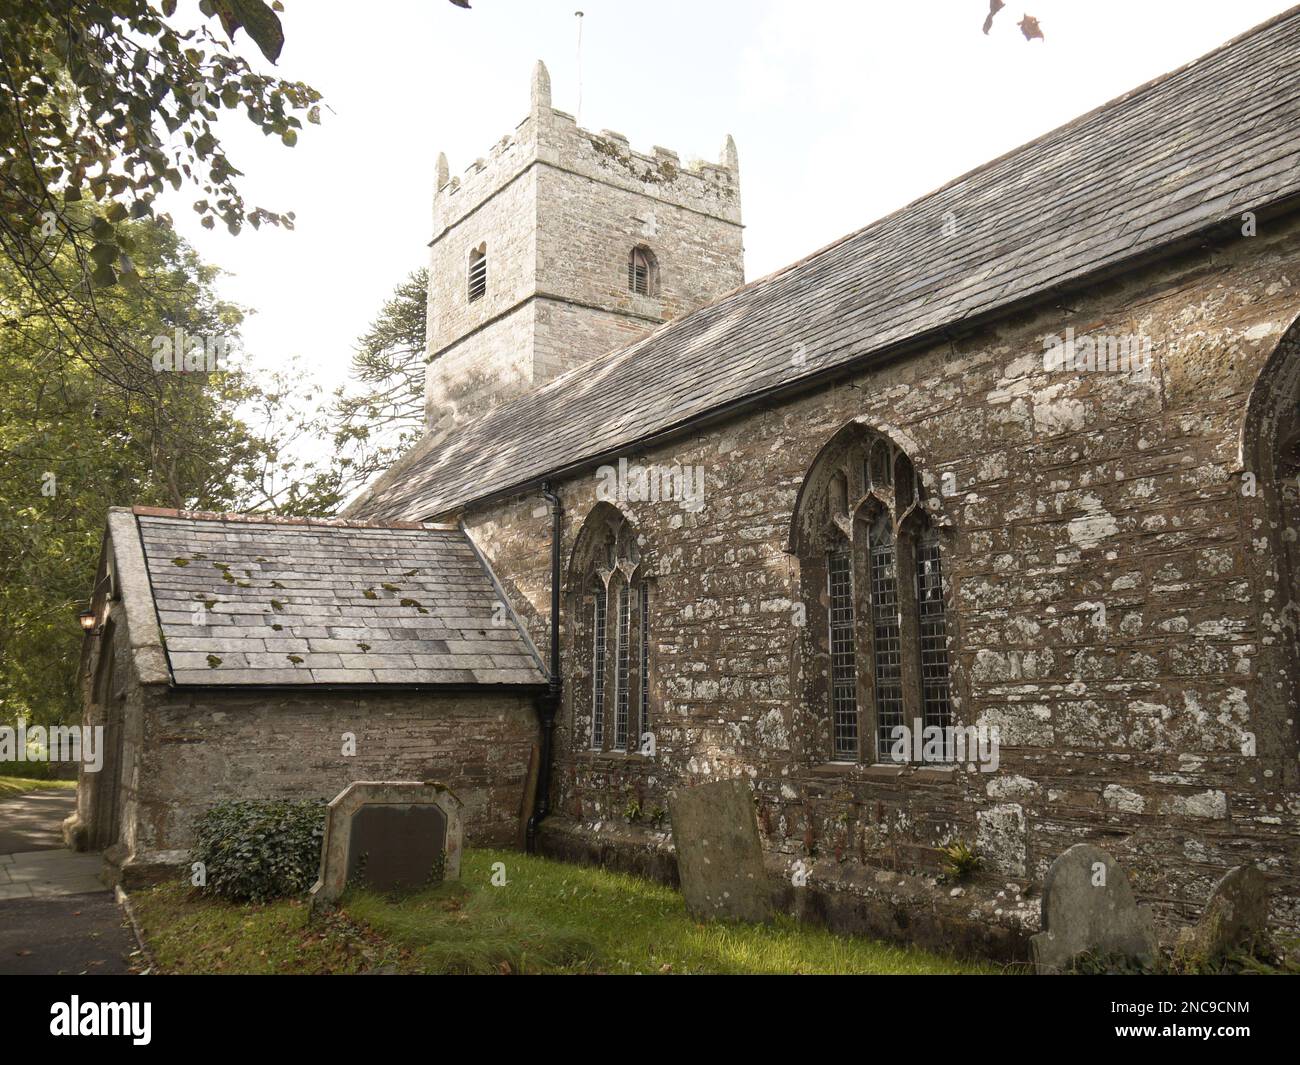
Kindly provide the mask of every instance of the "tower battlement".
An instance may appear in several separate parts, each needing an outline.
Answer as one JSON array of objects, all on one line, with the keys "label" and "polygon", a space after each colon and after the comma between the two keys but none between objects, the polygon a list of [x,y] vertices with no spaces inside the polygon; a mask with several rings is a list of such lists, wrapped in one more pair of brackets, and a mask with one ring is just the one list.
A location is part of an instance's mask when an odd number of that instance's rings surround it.
[{"label": "tower battlement", "polygon": [[555,377],[743,283],[743,258],[738,155],[729,135],[717,162],[682,162],[675,151],[656,146],[648,153],[634,150],[622,133],[582,129],[572,115],[552,107],[549,75],[540,61],[533,72],[529,115],[455,177],[444,154],[439,154],[435,181],[430,267],[427,398],[430,427],[446,427]]},{"label": "tower battlement", "polygon": [[569,168],[593,180],[606,181],[693,210],[738,223],[740,219],[739,162],[734,138],[727,135],[717,163],[693,158],[683,163],[677,151],[656,145],[648,153],[633,149],[626,135],[613,130],[592,131],[578,125],[573,115],[551,107],[549,73],[539,60],[533,76],[532,106],[529,115],[491,146],[487,155],[476,158],[460,174],[452,175],[445,155],[439,154],[434,201],[434,239],[531,166],[538,163]]}]

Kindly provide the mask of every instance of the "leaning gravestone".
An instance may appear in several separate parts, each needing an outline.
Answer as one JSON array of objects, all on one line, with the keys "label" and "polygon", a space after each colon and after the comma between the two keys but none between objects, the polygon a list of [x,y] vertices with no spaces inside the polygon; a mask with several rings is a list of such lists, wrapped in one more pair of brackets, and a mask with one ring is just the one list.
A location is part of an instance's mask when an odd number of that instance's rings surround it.
[{"label": "leaning gravestone", "polygon": [[688,912],[697,919],[723,918],[759,922],[771,919],[773,907],[772,893],[764,868],[761,845],[750,786],[741,778],[687,787],[669,795],[669,809],[681,885]]},{"label": "leaning gravestone", "polygon": [[319,877],[311,892],[311,909],[313,914],[336,902],[348,885],[364,886],[388,894],[400,894],[418,891],[437,881],[458,879],[462,844],[461,802],[446,786],[435,782],[353,782],[328,804]]},{"label": "leaning gravestone", "polygon": [[1079,955],[1087,953],[1099,957],[1120,957],[1146,963],[1153,961],[1158,948],[1151,912],[1136,902],[1125,871],[1107,852],[1088,844],[1073,845],[1053,862],[1045,878],[1042,896],[1042,933],[1031,938],[1034,965],[1038,973],[1059,973],[1069,970]]},{"label": "leaning gravestone", "polygon": [[1266,932],[1270,906],[1267,878],[1258,867],[1251,865],[1233,867],[1216,885],[1211,893],[1201,918],[1194,927],[1183,931],[1178,944],[1178,954],[1185,959],[1201,964],[1211,964],[1236,951],[1249,951],[1257,945]]}]

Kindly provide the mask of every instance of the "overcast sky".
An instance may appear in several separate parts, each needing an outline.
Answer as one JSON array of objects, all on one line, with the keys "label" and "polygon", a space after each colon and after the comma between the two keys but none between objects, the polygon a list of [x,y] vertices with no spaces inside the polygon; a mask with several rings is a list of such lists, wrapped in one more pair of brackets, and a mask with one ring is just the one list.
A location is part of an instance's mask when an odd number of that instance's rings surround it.
[{"label": "overcast sky", "polygon": [[[623,132],[638,150],[664,145],[687,157],[717,158],[726,133],[735,135],[740,155],[747,281],[769,273],[1067,120],[1199,55],[1290,6],[1283,0],[1012,0],[982,36],[987,0],[648,0],[474,0],[470,11],[441,0],[286,0],[281,75],[310,82],[325,95],[324,124],[306,129],[291,150],[230,114],[221,131],[250,203],[297,213],[295,232],[248,230],[237,238],[200,228],[188,206],[197,196],[187,189],[167,203],[182,233],[206,260],[228,270],[222,294],[256,312],[244,329],[244,348],[257,364],[271,368],[296,353],[331,387],[345,376],[351,345],[397,282],[425,260],[436,153],[444,150],[456,175],[526,116],[532,63],[543,58],[551,73],[556,108],[579,110],[578,7],[582,7],[581,124]],[[1026,41],[1015,25],[1026,11],[1040,21],[1046,40]]]}]

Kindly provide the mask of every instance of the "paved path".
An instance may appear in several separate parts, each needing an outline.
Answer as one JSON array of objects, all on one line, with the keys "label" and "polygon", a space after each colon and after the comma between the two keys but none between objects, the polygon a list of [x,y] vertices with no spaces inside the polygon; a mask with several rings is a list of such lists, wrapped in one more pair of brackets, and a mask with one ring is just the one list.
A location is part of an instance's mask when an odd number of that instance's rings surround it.
[{"label": "paved path", "polygon": [[75,807],[75,791],[43,790],[0,799],[0,974],[129,973],[128,957],[136,944],[112,893],[99,878],[103,860],[98,853],[80,854],[63,849],[59,824]]},{"label": "paved path", "polygon": [[76,810],[76,791],[72,789],[42,789],[18,795],[0,798],[0,855],[40,850],[63,848],[61,823]]},{"label": "paved path", "polygon": [[[77,853],[61,848],[57,850],[43,850],[4,855],[0,854],[0,900],[24,898],[36,898],[109,891],[100,877],[103,863],[99,853]],[[0,804],[0,817],[4,816],[5,808]]]}]

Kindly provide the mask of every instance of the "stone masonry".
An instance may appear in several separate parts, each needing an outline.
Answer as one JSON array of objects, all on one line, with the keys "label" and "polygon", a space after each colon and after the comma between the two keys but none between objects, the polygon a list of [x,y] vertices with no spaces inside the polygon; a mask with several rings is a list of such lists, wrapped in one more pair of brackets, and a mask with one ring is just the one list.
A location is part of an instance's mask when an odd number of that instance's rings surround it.
[{"label": "stone masonry", "polygon": [[517,845],[531,809],[537,738],[535,698],[546,678],[477,558],[457,531],[423,526],[387,527],[114,508],[92,605],[101,627],[87,637],[82,665],[86,724],[105,726],[106,759],[100,773],[81,772],[77,812],[64,829],[76,849],[104,849],[109,875],[130,884],[156,878],[184,863],[198,816],[223,800],[332,799],[354,780],[440,780],[460,798],[467,839],[472,845]]},{"label": "stone masonry", "polygon": [[[590,672],[576,654],[567,657],[551,837],[562,852],[656,868],[667,839],[650,824],[623,825],[629,794],[647,811],[666,804],[668,791],[693,781],[742,774],[754,781],[766,845],[783,877],[797,859],[820,861],[810,883],[852,884],[856,867],[936,875],[940,843],[969,840],[1004,879],[1039,883],[1053,860],[1075,842],[1100,842],[1136,875],[1138,895],[1166,926],[1192,921],[1225,868],[1257,860],[1277,878],[1273,920],[1300,928],[1300,801],[1296,781],[1296,727],[1282,690],[1296,681],[1294,635],[1270,601],[1300,593],[1275,587],[1269,556],[1282,550],[1283,530],[1268,519],[1264,495],[1243,495],[1242,421],[1256,381],[1270,359],[1297,358],[1285,338],[1300,306],[1300,228],[1293,219],[1264,235],[1098,286],[1061,308],[1022,314],[951,346],[937,346],[799,400],[760,409],[658,448],[629,452],[633,463],[703,466],[706,505],[695,514],[671,502],[623,504],[655,576],[650,698],[656,757],[590,751],[578,713]],[[1003,748],[997,773],[834,764],[813,741],[823,709],[801,699],[810,672],[826,670],[825,650],[791,622],[800,599],[800,560],[787,551],[799,489],[822,448],[856,419],[907,443],[924,483],[950,520],[943,543],[953,612],[949,639],[958,719],[999,725]],[[547,630],[549,574],[536,495],[464,508],[466,525],[542,646]],[[1072,322],[1083,332],[1140,333],[1155,339],[1156,374],[1147,386],[1113,374],[1052,375],[1043,370],[1043,338]],[[565,558],[597,501],[598,479],[591,470],[557,485],[566,510]],[[1036,930],[1037,904],[1008,904],[983,916],[1026,932]],[[579,599],[571,591],[562,609],[565,647],[575,643]],[[840,922],[906,937],[902,924],[840,914]],[[968,917],[976,903],[961,897],[952,905],[957,919]],[[641,834],[616,848],[600,841]]]},{"label": "stone masonry", "polygon": [[[743,280],[738,162],[735,147],[728,137],[720,162],[683,164],[674,151],[658,147],[649,155],[633,151],[617,132],[594,133],[578,127],[572,116],[551,107],[549,76],[540,62],[534,75],[530,115],[457,178],[450,178],[446,160],[440,157],[436,184],[429,287],[427,403],[431,427],[463,420],[500,401],[540,385],[738,286]],[[649,249],[658,263],[656,287],[646,296],[628,290],[628,257],[637,245]],[[470,251],[486,247],[487,294],[471,302],[467,296]]]},{"label": "stone masonry", "polygon": [[[551,580],[545,486],[563,502],[560,638],[564,697],[543,851],[675,878],[667,795],[703,781],[746,776],[754,789],[766,861],[786,908],[837,927],[975,953],[1026,958],[1050,864],[1077,843],[1102,848],[1131,873],[1137,903],[1150,907],[1165,944],[1198,917],[1213,886],[1232,866],[1258,864],[1270,882],[1272,926],[1300,930],[1300,651],[1300,324],[1300,195],[1291,133],[1300,117],[1300,13],[1292,10],[1202,58],[1006,155],[802,261],[418,445],[351,508],[360,517],[461,522],[539,647],[548,642]],[[998,730],[997,764],[873,758],[874,731],[842,758],[831,627],[850,602],[852,713],[883,714],[888,641],[899,642],[900,703],[918,709],[923,664],[944,661],[944,711],[958,727]],[[623,467],[693,474],[696,502],[605,491]],[[456,374],[497,380],[518,346],[495,347],[485,334]],[[925,576],[927,610],[943,612],[928,649],[863,622],[914,625]],[[898,600],[873,585],[861,545],[878,543],[883,521]],[[979,877],[956,884],[942,849],[963,842],[985,862]],[[1082,338],[1102,365],[1061,363],[1061,337]],[[837,593],[831,565],[845,542],[853,553]],[[582,350],[587,335],[571,321],[565,341]],[[555,206],[539,201],[537,242]],[[612,224],[589,204],[593,229]]]}]

